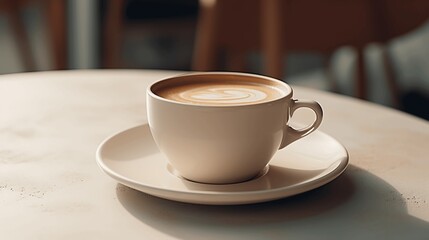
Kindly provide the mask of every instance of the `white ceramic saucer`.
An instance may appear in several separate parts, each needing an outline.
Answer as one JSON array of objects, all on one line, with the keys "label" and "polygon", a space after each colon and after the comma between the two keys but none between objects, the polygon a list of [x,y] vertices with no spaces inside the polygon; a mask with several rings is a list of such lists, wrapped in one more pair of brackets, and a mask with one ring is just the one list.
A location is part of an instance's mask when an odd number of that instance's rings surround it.
[{"label": "white ceramic saucer", "polygon": [[149,126],[145,124],[124,131],[114,135],[102,142],[97,151],[97,162],[103,171],[119,182],[125,185],[148,194],[172,200],[191,203],[221,205],[244,204],[268,201],[295,195],[321,186],[335,179],[344,171],[348,164],[348,154],[345,148],[333,138],[321,132],[317,131],[279,151],[270,162],[269,167],[254,179],[242,183],[221,185],[203,184],[186,180],[176,174],[159,151],[152,137]]}]

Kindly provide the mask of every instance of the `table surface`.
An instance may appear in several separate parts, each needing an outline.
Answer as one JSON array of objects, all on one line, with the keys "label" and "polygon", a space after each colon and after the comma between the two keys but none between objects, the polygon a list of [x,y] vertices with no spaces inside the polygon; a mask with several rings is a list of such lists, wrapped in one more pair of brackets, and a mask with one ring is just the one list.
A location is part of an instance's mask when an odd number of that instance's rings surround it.
[{"label": "table surface", "polygon": [[[0,232],[3,239],[230,239],[333,239],[428,239],[429,229],[429,123],[407,114],[363,101],[326,92],[295,87],[294,97],[318,100],[325,110],[324,119],[320,129],[340,141],[347,149],[350,155],[350,165],[344,174],[329,184],[318,189],[286,199],[251,205],[227,206],[206,206],[175,202],[150,196],[119,184],[102,172],[96,164],[95,153],[97,146],[107,137],[119,131],[146,122],[145,90],[150,82],[179,73],[170,71],[130,70],[75,70],[4,75],[0,77]],[[310,114],[304,111],[294,118],[298,121],[306,121]]]}]

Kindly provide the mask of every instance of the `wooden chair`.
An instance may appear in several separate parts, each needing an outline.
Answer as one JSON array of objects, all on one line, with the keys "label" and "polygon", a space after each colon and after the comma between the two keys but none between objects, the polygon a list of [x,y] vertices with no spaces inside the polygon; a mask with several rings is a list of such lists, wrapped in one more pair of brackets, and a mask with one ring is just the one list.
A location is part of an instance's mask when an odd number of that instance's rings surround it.
[{"label": "wooden chair", "polygon": [[[423,0],[414,0],[412,4],[404,0],[347,0],[343,1],[333,0],[322,1],[314,0],[234,0],[200,0],[200,12],[193,63],[193,69],[199,71],[220,70],[219,55],[226,54],[226,70],[241,71],[246,70],[246,54],[252,51],[260,51],[265,59],[264,74],[281,79],[284,75],[283,64],[284,55],[294,51],[311,51],[323,53],[329,55],[339,47],[347,45],[355,47],[358,53],[358,68],[356,80],[356,95],[361,98],[367,98],[363,59],[363,49],[368,43],[375,42],[387,43],[391,39],[413,29],[427,19],[429,15],[429,1]],[[396,102],[398,91],[393,77],[389,53],[385,50],[383,54],[389,82],[389,87]]]},{"label": "wooden chair", "polygon": [[49,36],[49,45],[51,48],[52,56],[54,64],[53,69],[66,69],[67,65],[67,55],[66,32],[65,0],[2,0],[0,3],[0,14],[3,13],[10,24],[12,33],[18,47],[18,52],[24,67],[25,71],[37,71],[34,57],[32,53],[30,42],[21,14],[23,8],[32,4],[40,4],[47,24],[47,28]]}]

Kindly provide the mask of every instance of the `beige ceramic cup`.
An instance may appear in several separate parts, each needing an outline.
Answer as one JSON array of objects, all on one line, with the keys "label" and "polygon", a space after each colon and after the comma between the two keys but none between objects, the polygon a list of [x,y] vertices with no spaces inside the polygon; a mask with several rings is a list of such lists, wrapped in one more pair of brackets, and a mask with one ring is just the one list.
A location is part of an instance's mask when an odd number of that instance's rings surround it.
[{"label": "beige ceramic cup", "polygon": [[[206,73],[194,73],[167,78],[152,84],[147,90],[147,112],[149,125],[154,139],[160,150],[167,158],[171,166],[183,177],[190,180],[203,183],[220,184],[235,183],[248,180],[256,176],[265,168],[276,151],[314,131],[320,125],[323,115],[322,109],[317,102],[292,99],[292,88],[284,82],[268,77],[253,74],[218,72],[208,72]],[[243,105],[216,106],[198,105],[179,102],[161,97],[156,93],[156,89],[163,85],[176,84],[182,82],[222,79],[226,78],[241,81],[261,81],[276,87],[284,94],[280,97],[267,102]],[[288,125],[289,119],[298,108],[308,108],[314,111],[316,118],[312,124],[300,130],[296,130]]]}]

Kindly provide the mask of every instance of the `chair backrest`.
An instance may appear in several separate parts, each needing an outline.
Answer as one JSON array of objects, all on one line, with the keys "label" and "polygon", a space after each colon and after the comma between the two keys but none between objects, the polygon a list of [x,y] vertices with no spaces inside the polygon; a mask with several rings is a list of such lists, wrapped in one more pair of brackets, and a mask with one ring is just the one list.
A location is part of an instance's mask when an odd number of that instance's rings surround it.
[{"label": "chair backrest", "polygon": [[[204,56],[197,51],[210,52],[202,47],[213,48],[215,52],[255,51],[264,49],[264,38],[280,38],[276,51],[284,52],[293,51],[305,51],[330,52],[344,45],[349,45],[360,49],[371,42],[386,42],[392,38],[410,31],[425,21],[429,16],[429,0],[413,0],[411,4],[405,0],[285,0],[202,0],[199,26],[197,38],[194,66],[197,70],[215,69],[214,60],[211,66],[203,64],[208,60],[202,58],[213,58],[216,54]],[[277,32],[268,37],[266,28],[271,26],[265,24],[263,17],[268,18],[275,17],[280,23],[277,28]],[[265,6],[270,4],[278,6],[264,11]],[[198,41],[205,41],[211,43],[202,43]],[[210,37],[201,36],[205,34]]]}]

